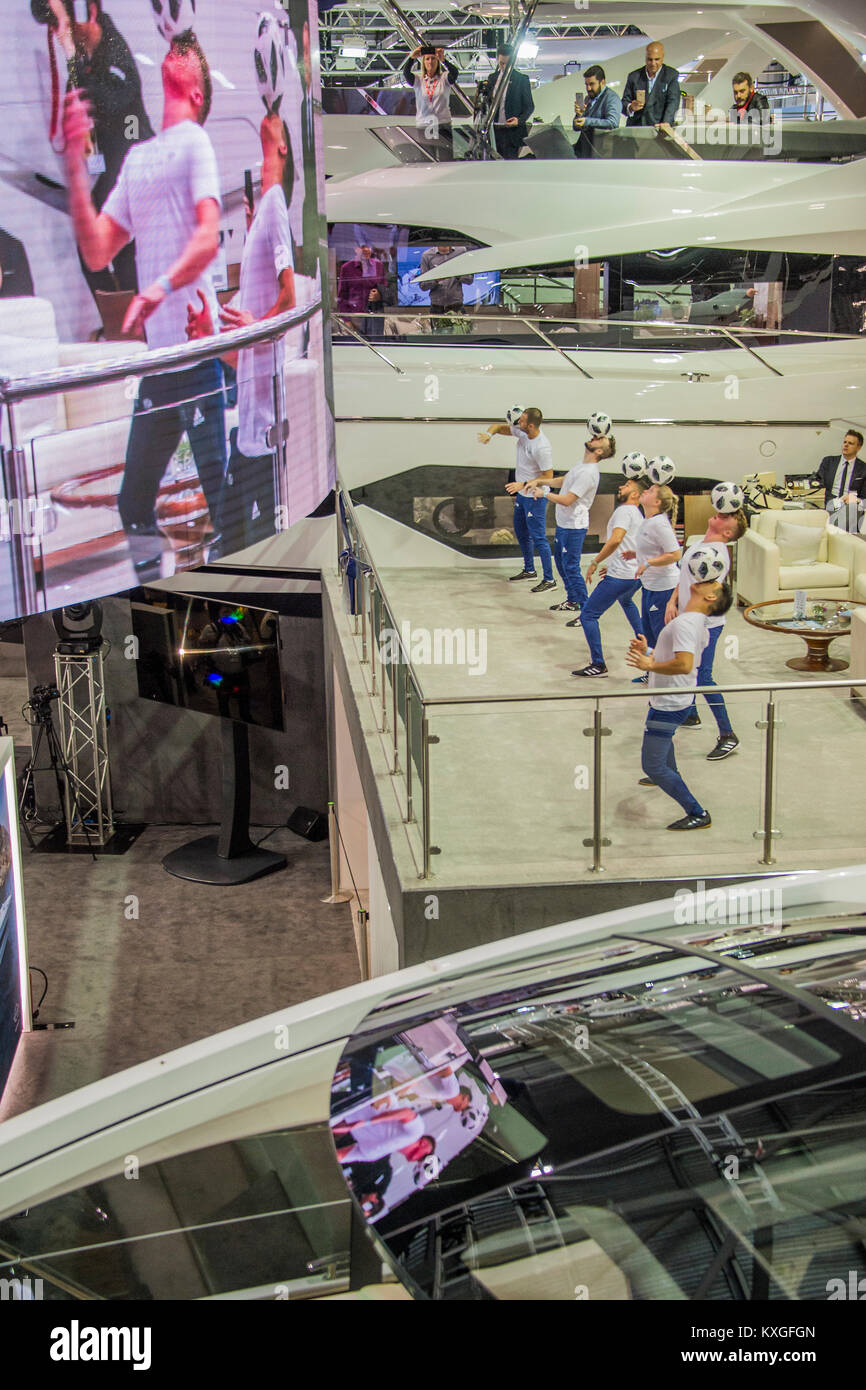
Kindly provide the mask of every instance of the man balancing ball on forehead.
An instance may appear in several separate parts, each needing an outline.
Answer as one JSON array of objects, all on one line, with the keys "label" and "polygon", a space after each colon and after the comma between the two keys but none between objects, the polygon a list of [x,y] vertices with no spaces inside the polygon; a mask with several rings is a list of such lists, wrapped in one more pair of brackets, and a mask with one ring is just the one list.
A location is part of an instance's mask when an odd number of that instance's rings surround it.
[{"label": "man balancing ball on forehead", "polygon": [[687,831],[711,826],[711,815],[697,800],[685,784],[677,768],[673,745],[674,736],[692,708],[700,658],[708,640],[708,618],[723,616],[731,607],[732,597],[730,586],[716,578],[700,579],[704,569],[721,569],[721,562],[711,553],[698,548],[690,563],[693,580],[689,601],[685,609],[663,628],[653,651],[649,652],[646,636],[633,638],[626,659],[628,664],[649,674],[650,699],[641,753],[644,776],[640,785],[658,786],[676,801],[685,814],[667,826],[668,830]]},{"label": "man balancing ball on forehead", "polygon": [[523,570],[510,578],[512,582],[535,578],[534,555],[538,554],[542,564],[542,581],[532,587],[532,592],[544,592],[556,587],[553,577],[551,549],[546,535],[546,503],[522,492],[524,484],[549,485],[553,475],[553,454],[551,445],[541,428],[543,418],[541,410],[535,407],[528,407],[521,412],[512,408],[506,422],[491,424],[486,431],[478,434],[478,441],[486,446],[494,435],[514,436],[516,444],[515,483],[507,485],[507,491],[514,493],[514,531],[523,556]]}]

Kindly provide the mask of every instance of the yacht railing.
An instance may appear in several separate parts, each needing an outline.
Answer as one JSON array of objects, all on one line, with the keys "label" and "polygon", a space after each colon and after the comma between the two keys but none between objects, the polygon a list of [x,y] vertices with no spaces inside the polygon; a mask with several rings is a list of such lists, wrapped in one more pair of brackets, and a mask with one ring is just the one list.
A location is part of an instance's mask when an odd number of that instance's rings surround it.
[{"label": "yacht railing", "polygon": [[[462,346],[474,347],[473,338],[484,335],[483,347],[514,348],[513,336],[522,330],[562,356],[581,376],[593,380],[593,374],[569,353],[657,350],[666,340],[675,339],[678,345],[691,351],[712,350],[713,346],[729,345],[752,356],[771,375],[784,378],[785,372],[767,360],[746,339],[755,338],[768,346],[786,346],[801,342],[866,344],[862,335],[820,331],[696,324],[669,321],[610,318],[565,318],[542,314],[503,313],[475,312],[476,306],[465,306],[459,314],[440,313],[430,306],[391,306],[379,311],[340,312],[332,318],[342,331],[382,360],[399,375],[406,374],[353,325],[348,319],[381,321],[382,331],[375,340],[429,348],[434,338],[444,346],[454,346],[456,337]],[[585,329],[593,333],[637,330],[644,335],[625,346],[602,343],[568,343],[568,352],[550,336],[551,331],[575,331]],[[431,325],[440,323],[446,331],[425,333],[405,331],[413,320],[427,319]],[[484,330],[497,324],[507,325],[500,344],[492,341]],[[522,350],[534,344],[518,344]]]},{"label": "yacht railing", "polygon": [[[432,878],[432,859],[442,851],[434,843],[431,806],[430,748],[442,740],[431,728],[431,717],[446,710],[489,713],[518,706],[530,707],[537,721],[547,709],[563,729],[562,707],[587,715],[573,727],[592,741],[590,790],[592,803],[591,830],[582,843],[590,852],[589,872],[604,873],[603,851],[611,845],[604,832],[606,806],[604,741],[611,733],[604,720],[619,701],[633,701],[646,706],[653,692],[644,687],[617,690],[601,696],[596,690],[564,693],[432,697],[425,695],[408,646],[362,532],[348,489],[338,481],[351,547],[360,564],[352,612],[358,657],[369,696],[378,711],[378,731],[387,749],[391,774],[404,825],[417,828],[418,838],[413,850],[420,880]],[[751,833],[762,849],[757,863],[768,868],[776,863],[774,848],[779,835],[777,781],[780,720],[778,696],[809,698],[814,691],[856,691],[866,698],[866,677],[848,676],[833,679],[751,682],[694,687],[695,695],[718,694],[737,701],[756,696],[766,697],[756,727],[762,731],[760,784],[761,802],[760,824]],[[857,763],[857,752],[849,748],[845,756]],[[388,661],[382,660],[384,638],[388,643]],[[742,863],[743,872],[751,872],[752,860]],[[415,810],[420,801],[420,821]]]},{"label": "yacht railing", "polygon": [[[13,378],[0,378],[0,424],[5,416],[7,446],[0,447],[3,499],[7,508],[23,512],[39,491],[28,476],[26,442],[22,440],[15,407],[28,400],[59,395],[126,379],[137,381],[147,375],[187,368],[204,361],[218,359],[226,353],[267,344],[275,345],[289,332],[309,322],[323,307],[319,296],[313,302],[251,325],[179,345],[113,357],[82,365],[47,370]],[[10,537],[14,612],[8,617],[45,610],[45,569],[40,536],[30,537],[12,527]],[[273,392],[276,423],[272,435],[280,489],[278,501],[285,505],[288,471],[285,379],[274,348]]]}]

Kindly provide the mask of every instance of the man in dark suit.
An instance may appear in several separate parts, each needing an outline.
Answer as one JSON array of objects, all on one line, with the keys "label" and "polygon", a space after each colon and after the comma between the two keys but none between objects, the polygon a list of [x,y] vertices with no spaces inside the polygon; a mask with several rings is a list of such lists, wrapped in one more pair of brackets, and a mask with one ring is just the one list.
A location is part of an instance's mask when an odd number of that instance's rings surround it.
[{"label": "man in dark suit", "polygon": [[[529,78],[513,69],[492,121],[497,151],[504,159],[515,159],[528,131],[528,122],[534,110]],[[497,51],[498,71],[491,74],[487,81],[487,97],[491,100],[499,73],[506,67],[511,51],[507,45],[501,45]]]},{"label": "man in dark suit", "polygon": [[817,473],[818,483],[825,491],[825,508],[836,526],[857,533],[866,508],[866,463],[858,456],[863,444],[863,436],[860,431],[851,429],[844,436],[841,455],[826,456],[822,459]]},{"label": "man in dark suit", "polygon": [[627,78],[622,99],[622,109],[628,126],[657,126],[663,123],[673,124],[680,104],[680,90],[677,70],[664,64],[664,45],[658,42],[651,42],[646,49],[645,67],[631,72]]}]

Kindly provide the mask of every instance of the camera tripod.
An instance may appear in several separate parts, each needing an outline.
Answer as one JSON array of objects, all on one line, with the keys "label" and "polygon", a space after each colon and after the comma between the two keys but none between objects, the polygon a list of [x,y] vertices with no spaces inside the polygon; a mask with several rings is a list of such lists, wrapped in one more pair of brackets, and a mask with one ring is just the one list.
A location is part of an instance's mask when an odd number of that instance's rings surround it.
[{"label": "camera tripod", "polygon": [[[62,821],[66,820],[66,792],[68,791],[70,809],[77,815],[94,862],[97,857],[90,840],[90,836],[75,789],[71,770],[64,758],[59,740],[54,727],[50,701],[58,696],[57,688],[36,686],[30,700],[23,707],[22,714],[27,718],[26,711],[31,711],[35,718],[26,722],[37,727],[36,739],[32,754],[25,767],[19,783],[19,809],[21,824],[31,849],[37,848],[28,822],[36,817],[34,774],[39,771],[53,771],[57,787]],[[49,757],[49,767],[39,768],[38,759],[44,737]]]}]

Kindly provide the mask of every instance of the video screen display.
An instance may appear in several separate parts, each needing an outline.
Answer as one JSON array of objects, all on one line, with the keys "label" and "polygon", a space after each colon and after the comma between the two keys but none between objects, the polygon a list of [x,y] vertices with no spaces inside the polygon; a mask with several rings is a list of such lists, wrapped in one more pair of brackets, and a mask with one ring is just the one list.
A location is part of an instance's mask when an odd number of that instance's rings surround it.
[{"label": "video screen display", "polygon": [[0,1095],[6,1084],[22,1030],[30,1027],[28,974],[26,957],[23,900],[20,878],[20,858],[14,751],[12,739],[4,738],[0,740]]},{"label": "video screen display", "polygon": [[[416,283],[425,253],[435,255],[440,245],[450,245],[456,254],[476,249],[477,243],[460,239],[453,233],[441,233],[442,240],[426,240],[440,229],[416,229],[388,224],[334,223],[330,229],[329,240],[333,300],[339,314],[346,317],[365,336],[390,335],[388,317],[392,313],[399,319],[399,308],[430,306],[430,290]],[[468,283],[459,283],[454,290],[455,297],[466,307],[500,303],[500,272],[484,272],[472,276]],[[399,330],[405,331],[405,316]]]},{"label": "video screen display", "polygon": [[[317,8],[310,0],[289,0],[266,9],[259,0],[0,0],[8,63],[0,105],[0,376],[14,380],[58,368],[114,365],[117,376],[97,384],[0,404],[3,539],[11,541],[0,558],[0,619],[121,591],[246,549],[312,512],[334,486],[333,415],[322,298],[327,276]],[[220,354],[220,335],[291,309],[310,312],[281,342]],[[138,365],[145,350],[186,348],[200,338],[213,343],[207,356],[162,372]]]},{"label": "video screen display", "polygon": [[277,613],[213,599],[156,591],[145,591],[131,603],[139,694],[142,698],[281,731],[284,726],[280,666],[279,621]]},{"label": "video screen display", "polygon": [[[400,246],[397,259],[398,301],[400,305],[414,306],[429,305],[431,301],[429,289],[414,283],[421,272],[421,260],[425,251],[435,252],[437,247],[409,246]],[[459,285],[463,305],[496,304],[500,303],[500,273],[496,271],[475,274],[470,283]],[[455,251],[469,250],[468,247],[454,246]]]}]

